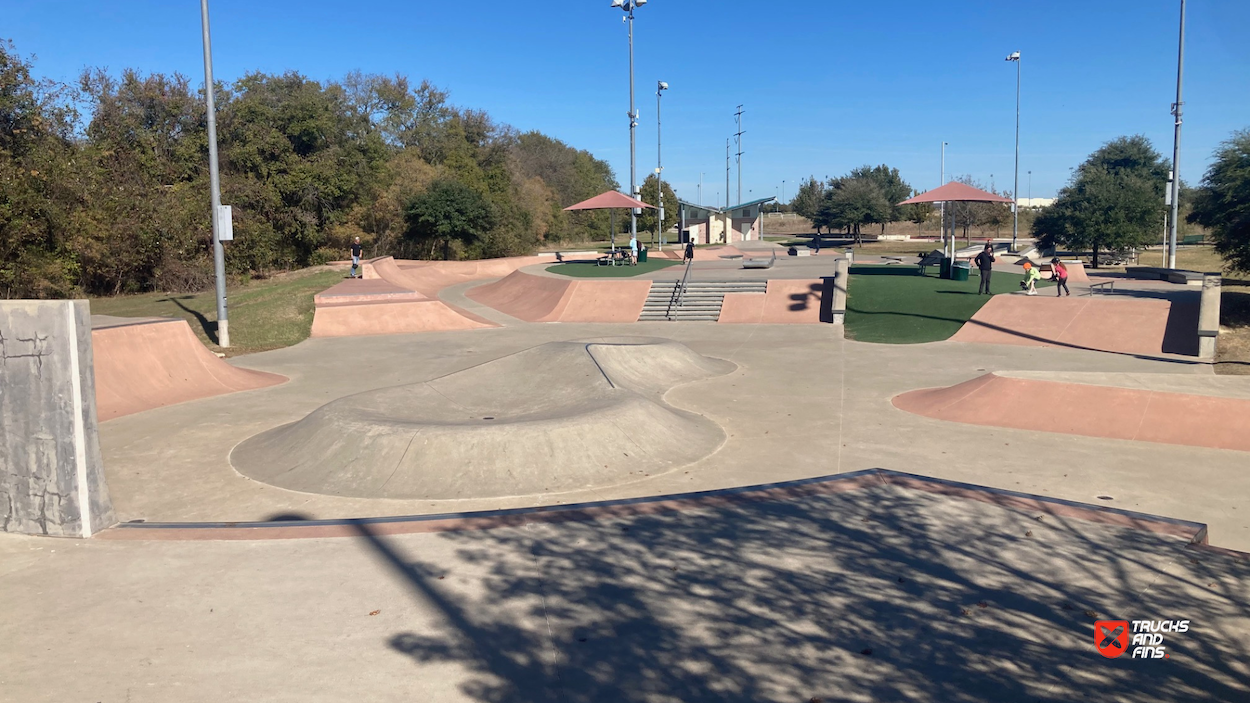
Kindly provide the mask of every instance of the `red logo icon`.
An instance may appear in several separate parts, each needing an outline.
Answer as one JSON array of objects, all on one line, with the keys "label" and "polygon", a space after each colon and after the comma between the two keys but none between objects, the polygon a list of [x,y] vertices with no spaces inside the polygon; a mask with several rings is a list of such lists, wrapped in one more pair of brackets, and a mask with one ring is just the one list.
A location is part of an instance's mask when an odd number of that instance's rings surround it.
[{"label": "red logo icon", "polygon": [[1129,621],[1096,621],[1094,628],[1094,641],[1099,653],[1108,658],[1116,658],[1123,654],[1127,651],[1129,639]]}]

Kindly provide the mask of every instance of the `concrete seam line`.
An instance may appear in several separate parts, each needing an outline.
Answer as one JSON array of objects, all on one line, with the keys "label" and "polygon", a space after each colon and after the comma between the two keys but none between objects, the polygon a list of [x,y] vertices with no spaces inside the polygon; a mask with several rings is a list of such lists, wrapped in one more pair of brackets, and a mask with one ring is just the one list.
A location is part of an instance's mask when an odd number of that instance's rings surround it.
[{"label": "concrete seam line", "polygon": [[78,351],[78,334],[74,301],[65,301],[66,322],[69,339],[69,350],[71,373],[71,395],[73,419],[73,439],[79,509],[79,516],[82,523],[82,538],[89,538],[92,534],[89,490],[87,483],[87,468],[86,464],[85,431],[82,415],[83,404],[80,374],[80,363]]}]

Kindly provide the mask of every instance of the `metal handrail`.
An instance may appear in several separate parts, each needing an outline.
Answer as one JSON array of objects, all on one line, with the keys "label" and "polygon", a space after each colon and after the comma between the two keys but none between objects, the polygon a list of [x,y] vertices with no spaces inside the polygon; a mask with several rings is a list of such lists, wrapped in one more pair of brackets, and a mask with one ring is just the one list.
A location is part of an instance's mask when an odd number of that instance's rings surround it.
[{"label": "metal handrail", "polygon": [[681,307],[684,296],[692,270],[693,258],[687,260],[685,272],[682,278],[675,287],[669,302],[665,317],[671,321],[674,306]]}]

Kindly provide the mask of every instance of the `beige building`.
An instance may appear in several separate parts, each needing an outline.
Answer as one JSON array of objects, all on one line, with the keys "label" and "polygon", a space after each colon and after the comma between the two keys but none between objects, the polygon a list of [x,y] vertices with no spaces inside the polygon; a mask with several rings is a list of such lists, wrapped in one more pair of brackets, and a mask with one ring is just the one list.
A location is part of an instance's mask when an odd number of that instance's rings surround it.
[{"label": "beige building", "polygon": [[679,228],[684,221],[684,228],[696,244],[733,244],[744,241],[757,241],[763,236],[763,205],[775,201],[775,197],[769,197],[721,209],[679,200]]}]

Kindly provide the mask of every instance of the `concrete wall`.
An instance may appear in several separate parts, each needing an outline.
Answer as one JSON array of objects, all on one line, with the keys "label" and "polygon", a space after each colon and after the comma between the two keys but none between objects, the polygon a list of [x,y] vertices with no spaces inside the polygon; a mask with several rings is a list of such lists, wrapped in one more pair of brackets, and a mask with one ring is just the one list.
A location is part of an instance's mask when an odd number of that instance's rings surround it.
[{"label": "concrete wall", "polygon": [[88,301],[18,301],[0,301],[0,531],[56,536],[86,537],[116,522],[105,482],[98,442],[90,314]]},{"label": "concrete wall", "polygon": [[1216,357],[1216,349],[1220,323],[1220,312],[1222,281],[1221,274],[1208,273],[1203,276],[1203,285],[1200,302],[1200,308],[1198,326],[1199,358],[1212,359]]}]

